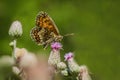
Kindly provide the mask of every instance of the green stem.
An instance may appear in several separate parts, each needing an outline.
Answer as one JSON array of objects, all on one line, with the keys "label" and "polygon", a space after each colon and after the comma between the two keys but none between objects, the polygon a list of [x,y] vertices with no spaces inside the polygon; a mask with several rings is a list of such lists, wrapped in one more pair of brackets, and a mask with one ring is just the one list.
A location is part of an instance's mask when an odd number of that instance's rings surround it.
[{"label": "green stem", "polygon": [[13,41],[13,50],[12,55],[13,59],[15,59],[14,54],[15,56],[15,52],[17,40],[15,38]]}]

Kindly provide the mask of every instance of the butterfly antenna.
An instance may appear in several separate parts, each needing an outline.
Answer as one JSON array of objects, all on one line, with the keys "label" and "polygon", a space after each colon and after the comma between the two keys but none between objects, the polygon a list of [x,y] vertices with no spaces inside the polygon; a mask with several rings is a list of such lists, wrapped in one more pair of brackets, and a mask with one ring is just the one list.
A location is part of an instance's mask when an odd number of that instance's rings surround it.
[{"label": "butterfly antenna", "polygon": [[70,34],[66,34],[63,36],[73,36],[75,34],[73,33],[68,33]]}]

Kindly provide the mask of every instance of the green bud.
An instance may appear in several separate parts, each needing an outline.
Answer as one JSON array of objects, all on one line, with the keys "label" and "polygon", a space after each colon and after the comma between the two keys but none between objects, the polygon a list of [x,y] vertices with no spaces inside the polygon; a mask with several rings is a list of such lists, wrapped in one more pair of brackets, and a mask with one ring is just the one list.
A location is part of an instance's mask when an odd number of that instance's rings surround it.
[{"label": "green bud", "polygon": [[65,63],[63,62],[61,62],[57,64],[57,68],[61,70],[65,69],[67,67]]},{"label": "green bud", "polygon": [[61,73],[63,76],[68,76],[68,72],[66,68],[65,70],[62,70]]},{"label": "green bud", "polygon": [[13,47],[15,45],[13,44],[15,43],[11,42],[10,41],[9,46]]},{"label": "green bud", "polygon": [[13,38],[17,38],[21,36],[23,32],[22,29],[22,24],[18,21],[14,21],[11,25],[9,31],[9,35],[13,37]]}]

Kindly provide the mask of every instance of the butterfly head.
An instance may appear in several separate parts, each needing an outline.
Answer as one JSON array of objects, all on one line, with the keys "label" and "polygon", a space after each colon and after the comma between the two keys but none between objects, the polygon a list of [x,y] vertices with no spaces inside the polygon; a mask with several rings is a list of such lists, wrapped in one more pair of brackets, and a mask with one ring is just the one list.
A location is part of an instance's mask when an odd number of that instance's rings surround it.
[{"label": "butterfly head", "polygon": [[63,38],[63,36],[59,35],[55,37],[55,41],[58,42],[60,42]]}]

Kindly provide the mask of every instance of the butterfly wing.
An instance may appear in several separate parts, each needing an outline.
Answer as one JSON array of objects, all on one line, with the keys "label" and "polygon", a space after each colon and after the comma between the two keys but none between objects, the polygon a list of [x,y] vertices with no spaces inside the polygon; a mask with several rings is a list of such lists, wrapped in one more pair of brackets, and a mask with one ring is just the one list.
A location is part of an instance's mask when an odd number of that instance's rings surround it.
[{"label": "butterfly wing", "polygon": [[[35,27],[31,29],[30,35],[33,41],[35,41],[37,44],[42,45],[44,44],[43,37],[41,37],[45,35],[44,34],[42,31],[42,28],[38,27]],[[40,36],[40,34],[41,34],[41,35]]]},{"label": "butterfly wing", "polygon": [[36,26],[48,29],[48,31],[52,32],[56,35],[59,35],[59,33],[58,29],[55,24],[51,17],[45,12],[41,11],[41,13],[40,11],[36,18]]}]

